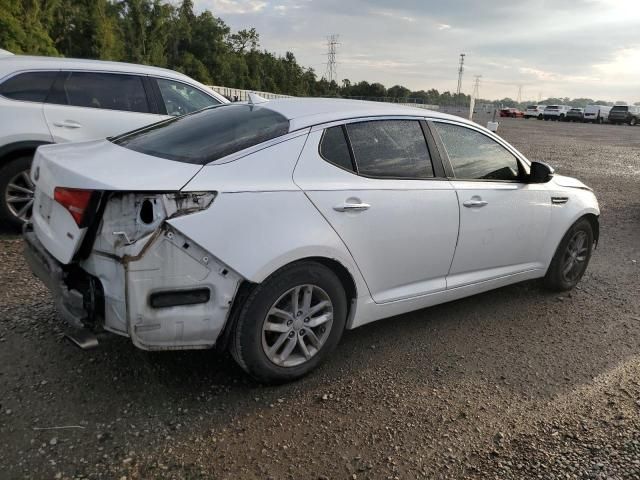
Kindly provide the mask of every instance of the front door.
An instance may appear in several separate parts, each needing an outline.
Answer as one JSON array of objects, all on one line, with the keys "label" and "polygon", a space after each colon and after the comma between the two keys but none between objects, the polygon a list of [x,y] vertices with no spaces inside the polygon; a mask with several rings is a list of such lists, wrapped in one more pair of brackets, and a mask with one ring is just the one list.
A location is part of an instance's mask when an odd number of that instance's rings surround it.
[{"label": "front door", "polygon": [[458,206],[455,191],[446,179],[436,179],[421,124],[416,120],[379,120],[347,124],[311,132],[294,173],[294,179],[343,240],[364,277],[374,301],[378,303],[390,302],[444,290],[446,286],[445,278],[452,260],[458,231]]},{"label": "front door", "polygon": [[484,133],[469,127],[450,123],[434,122],[435,129],[441,140],[453,174],[452,183],[457,192],[460,211],[460,231],[456,250],[447,281],[448,289],[546,267],[540,250],[545,241],[551,218],[551,206],[550,195],[544,184],[529,184],[524,182],[524,167],[513,153]]}]

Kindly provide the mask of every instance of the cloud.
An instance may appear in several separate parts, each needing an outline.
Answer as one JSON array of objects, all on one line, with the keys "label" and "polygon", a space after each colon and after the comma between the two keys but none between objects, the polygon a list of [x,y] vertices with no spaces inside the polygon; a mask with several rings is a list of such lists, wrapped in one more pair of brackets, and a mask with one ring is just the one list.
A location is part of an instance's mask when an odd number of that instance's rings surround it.
[{"label": "cloud", "polygon": [[337,51],[338,77],[357,81],[379,82],[388,86],[402,84],[414,90],[436,88],[442,91],[456,89],[459,53],[466,52],[463,90],[471,92],[474,75],[482,75],[481,95],[490,98],[515,97],[519,84],[536,99],[541,90],[546,96],[595,97],[640,101],[637,81],[640,64],[640,39],[633,36],[640,23],[640,11],[635,0],[528,0],[524,2],[509,0],[495,0],[490,4],[473,0],[399,0],[392,2],[380,0],[195,0],[196,9],[209,8],[235,30],[254,27],[260,32],[261,46],[281,54],[291,50],[301,64],[322,73],[326,59],[326,36],[339,33],[341,41]]}]

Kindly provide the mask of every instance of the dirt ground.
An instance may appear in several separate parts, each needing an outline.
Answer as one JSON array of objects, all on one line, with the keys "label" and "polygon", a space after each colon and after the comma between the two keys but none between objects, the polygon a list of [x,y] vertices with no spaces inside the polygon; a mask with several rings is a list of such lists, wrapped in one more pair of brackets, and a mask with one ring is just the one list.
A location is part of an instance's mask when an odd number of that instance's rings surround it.
[{"label": "dirt ground", "polygon": [[640,127],[572,124],[501,118],[500,133],[530,158],[549,162],[561,173],[578,177],[596,190],[602,210],[600,243],[580,287],[563,296],[546,292],[535,282],[522,283],[474,297],[378,322],[347,333],[332,359],[305,380],[279,387],[264,387],[247,378],[228,356],[206,351],[152,354],[136,350],[125,338],[112,338],[86,353],[64,340],[47,291],[30,273],[22,260],[20,239],[5,234],[0,241],[0,479],[152,479],[369,479],[442,478],[558,479],[565,478],[640,479]]}]

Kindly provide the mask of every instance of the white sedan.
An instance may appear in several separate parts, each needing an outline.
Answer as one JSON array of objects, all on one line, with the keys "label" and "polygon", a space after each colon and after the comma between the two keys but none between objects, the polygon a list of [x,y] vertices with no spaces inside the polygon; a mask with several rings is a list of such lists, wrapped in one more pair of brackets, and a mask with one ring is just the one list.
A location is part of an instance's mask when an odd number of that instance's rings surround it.
[{"label": "white sedan", "polygon": [[129,337],[137,347],[148,350],[229,348],[241,367],[262,382],[283,382],[306,375],[333,351],[344,331],[377,320],[527,280],[541,277],[550,289],[571,290],[583,276],[599,234],[599,207],[592,190],[576,179],[557,175],[546,164],[531,162],[505,141],[478,125],[450,115],[387,104],[329,99],[291,99],[268,101],[253,96],[251,103],[218,106],[102,141],[39,147],[30,175],[37,187],[32,223],[25,228],[26,256],[32,268],[53,292],[59,313],[82,333],[107,331]]}]

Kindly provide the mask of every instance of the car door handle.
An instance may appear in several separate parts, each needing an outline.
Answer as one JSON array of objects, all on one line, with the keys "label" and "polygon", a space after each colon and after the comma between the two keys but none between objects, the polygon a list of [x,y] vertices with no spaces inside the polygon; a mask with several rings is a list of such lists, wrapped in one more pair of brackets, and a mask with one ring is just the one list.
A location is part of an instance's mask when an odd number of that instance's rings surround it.
[{"label": "car door handle", "polygon": [[489,203],[488,202],[480,199],[472,199],[463,202],[463,205],[468,208],[480,208],[485,206]]},{"label": "car door handle", "polygon": [[58,122],[54,122],[54,125],[58,127],[69,128],[73,129],[80,128],[81,124],[77,122],[70,120],[66,120],[64,121]]},{"label": "car door handle", "polygon": [[345,203],[341,205],[334,206],[333,209],[339,212],[354,211],[363,211],[369,209],[371,205],[364,203]]}]

